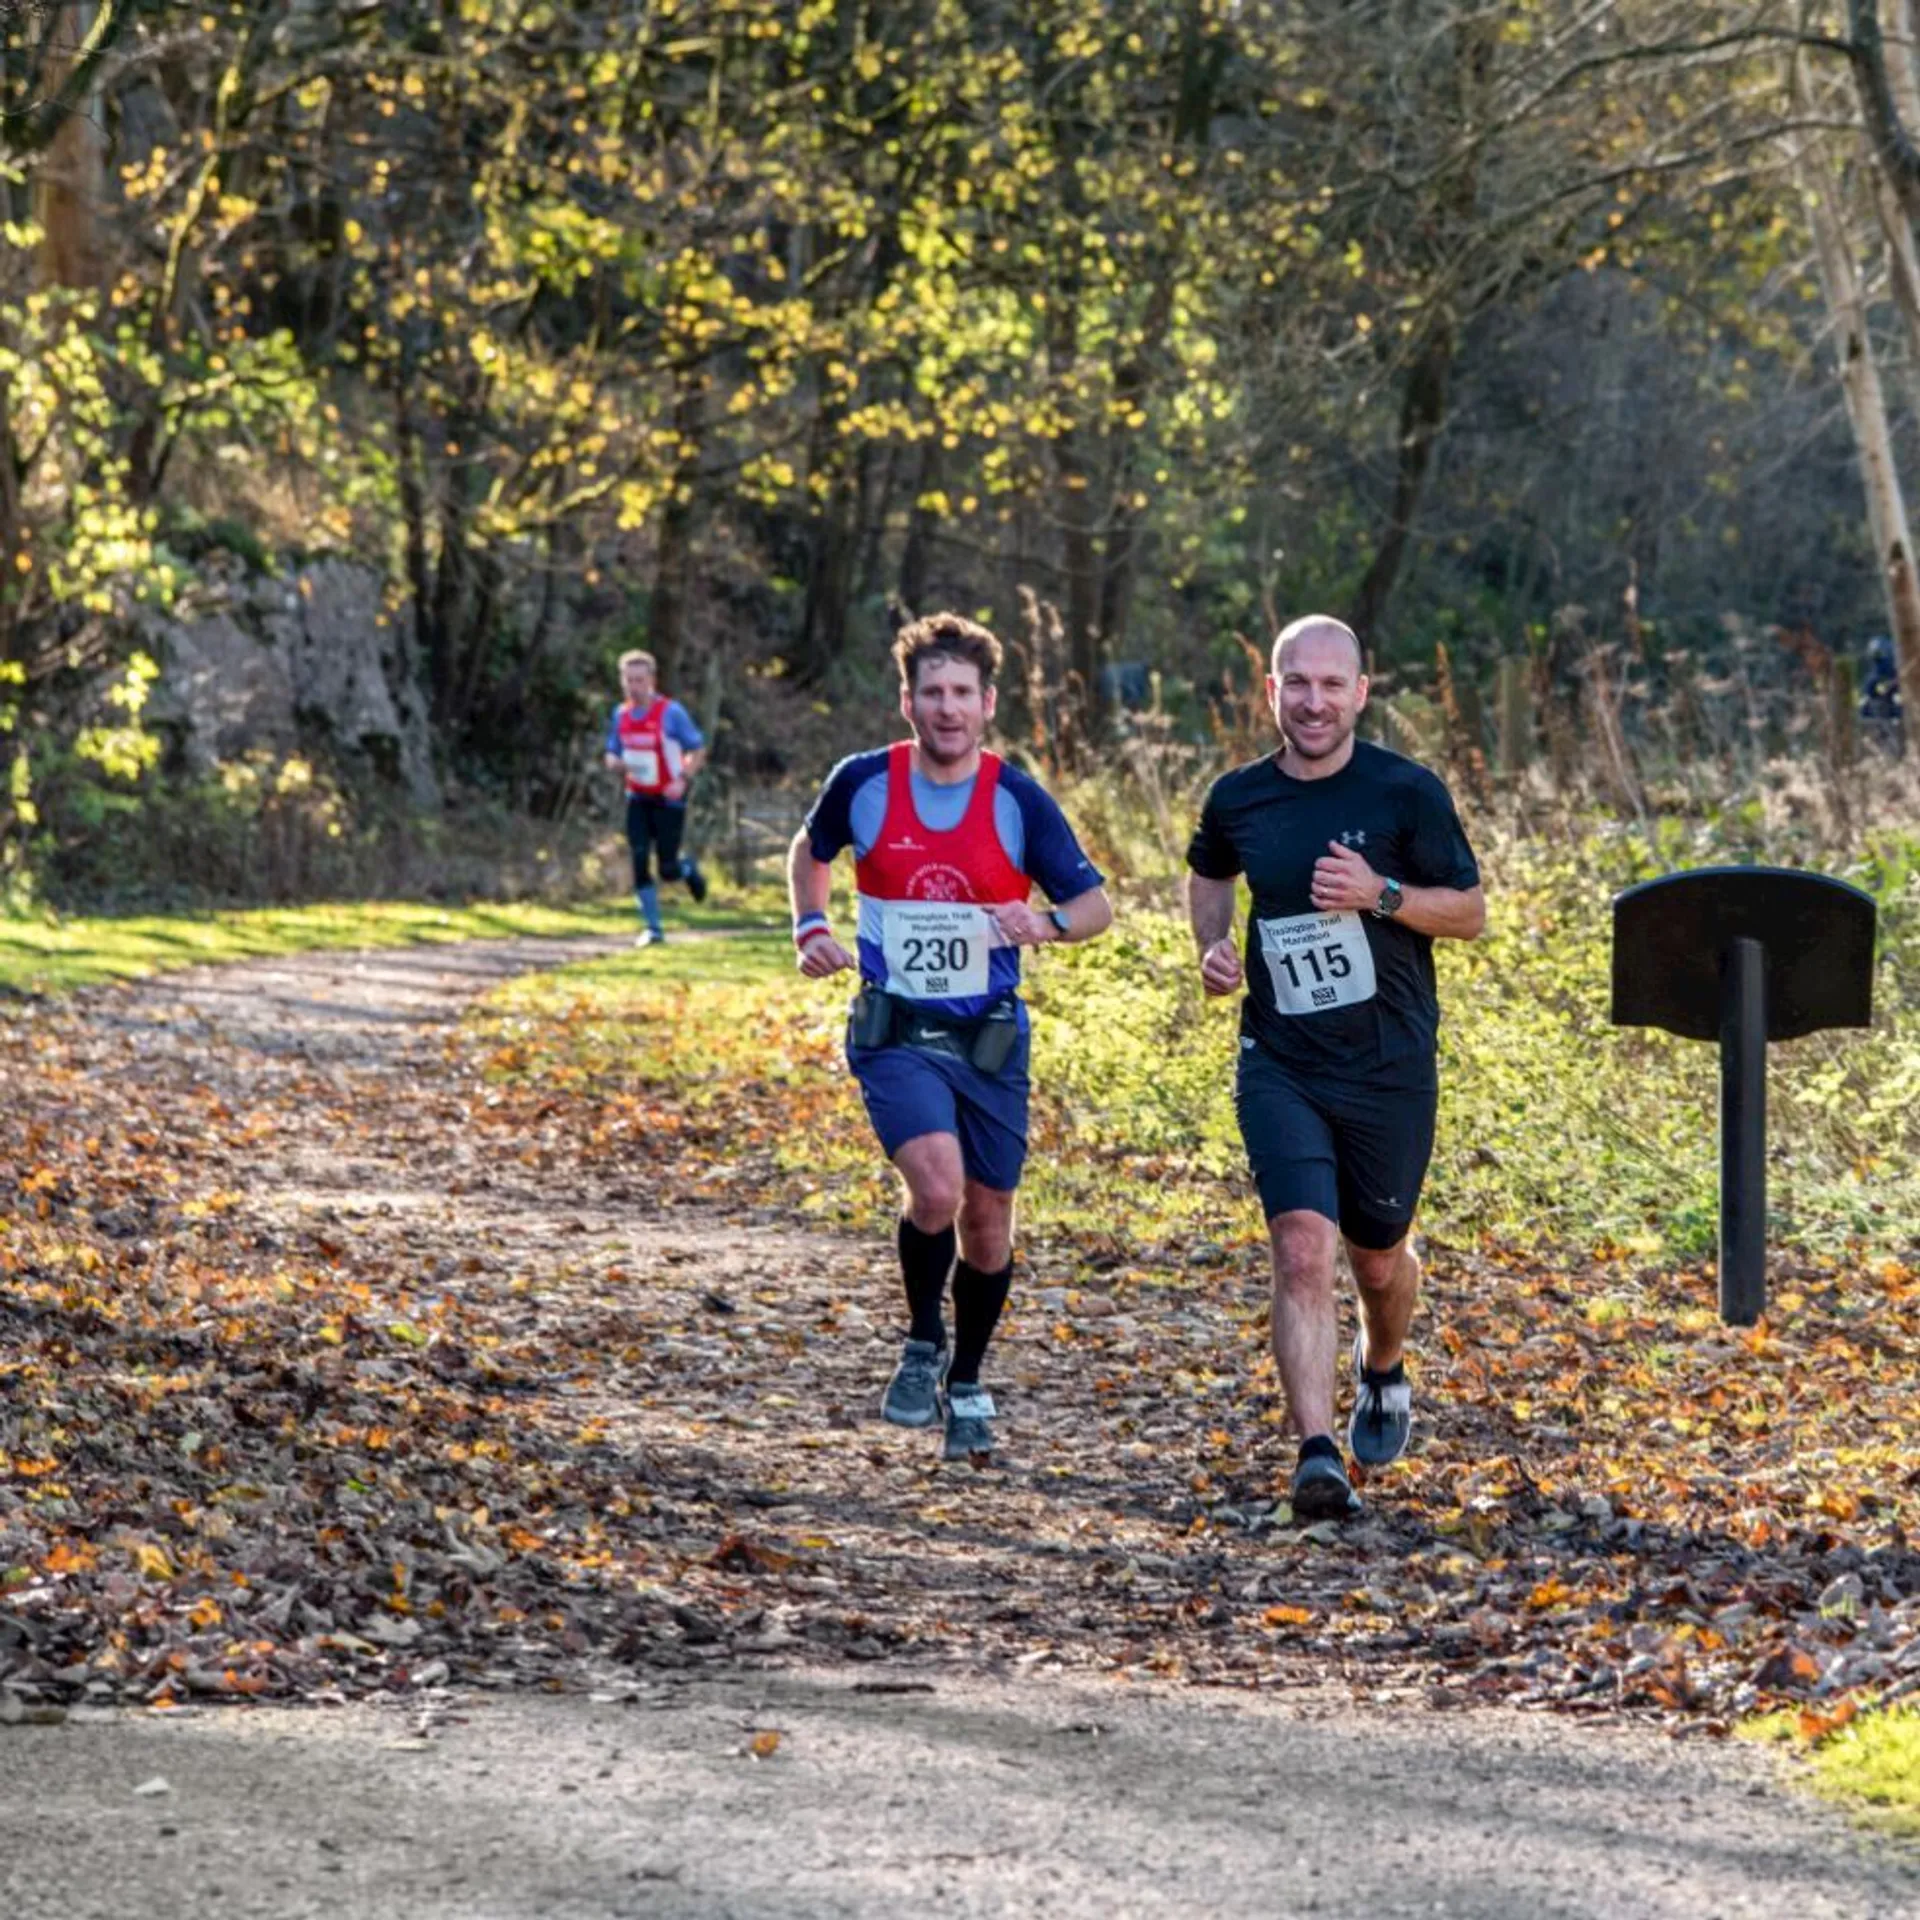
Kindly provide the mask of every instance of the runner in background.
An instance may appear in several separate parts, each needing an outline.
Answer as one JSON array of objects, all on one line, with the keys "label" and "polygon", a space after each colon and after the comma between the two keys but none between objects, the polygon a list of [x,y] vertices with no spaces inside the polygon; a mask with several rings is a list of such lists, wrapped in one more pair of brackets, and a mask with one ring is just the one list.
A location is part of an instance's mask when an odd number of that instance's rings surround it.
[{"label": "runner in background", "polygon": [[[849,1017],[847,1056],[881,1147],[901,1175],[905,1202],[896,1237],[910,1322],[898,1364],[882,1395],[882,1416],[900,1426],[925,1427],[944,1417],[943,1458],[984,1462],[992,1452],[993,1398],[980,1384],[981,1366],[1010,1288],[1015,1198],[1027,1147],[1029,1029],[1019,992],[1020,948],[1094,937],[1113,919],[1103,884],[1054,800],[1035,781],[980,746],[995,711],[1001,644],[987,628],[947,612],[904,625],[893,646],[910,740],[843,760],[826,780],[790,850],[789,876],[799,968],[815,979],[856,967],[862,982]],[[855,945],[843,945],[828,922],[832,861],[853,850],[858,896]],[[949,1346],[943,1303],[951,1275],[954,1336]],[[1028,904],[1035,883],[1053,905],[1042,912]]]},{"label": "runner in background", "polygon": [[695,859],[681,851],[689,783],[707,757],[704,737],[682,703],[657,693],[655,658],[642,650],[623,653],[619,663],[624,698],[612,711],[604,748],[605,765],[623,775],[626,807],[625,822],[632,863],[634,897],[645,926],[637,944],[647,947],[665,940],[651,858],[657,854],[660,878],[683,880],[696,903],[706,899],[707,883]]}]

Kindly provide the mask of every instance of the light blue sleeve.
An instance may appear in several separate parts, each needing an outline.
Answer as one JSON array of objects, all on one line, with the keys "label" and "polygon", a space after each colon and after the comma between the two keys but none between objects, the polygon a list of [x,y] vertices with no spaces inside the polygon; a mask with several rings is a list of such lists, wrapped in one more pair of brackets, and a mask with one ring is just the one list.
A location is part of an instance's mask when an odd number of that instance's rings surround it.
[{"label": "light blue sleeve", "polygon": [[887,775],[884,768],[876,775],[869,775],[852,794],[848,810],[849,840],[856,858],[863,858],[878,839],[885,820],[888,789]]},{"label": "light blue sleeve", "polygon": [[684,706],[678,700],[670,700],[663,724],[663,731],[686,751],[702,749],[706,743],[704,735]]}]

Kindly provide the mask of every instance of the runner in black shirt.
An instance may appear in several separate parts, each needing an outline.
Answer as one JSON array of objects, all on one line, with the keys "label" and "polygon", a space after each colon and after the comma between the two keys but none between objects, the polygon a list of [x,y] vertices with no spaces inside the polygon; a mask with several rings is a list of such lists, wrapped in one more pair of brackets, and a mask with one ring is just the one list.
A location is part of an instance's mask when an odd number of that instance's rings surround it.
[{"label": "runner in black shirt", "polygon": [[[1299,1518],[1340,1518],[1360,1510],[1332,1432],[1338,1340],[1334,1274],[1338,1238],[1345,1238],[1362,1320],[1352,1354],[1358,1387],[1347,1439],[1357,1461],[1382,1466],[1401,1455],[1411,1428],[1411,1396],[1401,1361],[1420,1276],[1408,1239],[1433,1142],[1438,1019],[1431,940],[1477,937],[1486,921],[1478,868],[1443,782],[1417,763],[1353,737],[1368,686],[1357,636],[1326,615],[1292,622],[1275,642],[1268,692],[1283,739],[1278,753],[1224,775],[1210,790],[1188,853],[1190,914],[1208,993],[1245,991],[1235,1103],[1270,1233],[1273,1268],[1272,1347],[1301,1449],[1291,1491]],[[1253,897],[1244,961],[1232,935],[1237,878],[1245,874]]]}]

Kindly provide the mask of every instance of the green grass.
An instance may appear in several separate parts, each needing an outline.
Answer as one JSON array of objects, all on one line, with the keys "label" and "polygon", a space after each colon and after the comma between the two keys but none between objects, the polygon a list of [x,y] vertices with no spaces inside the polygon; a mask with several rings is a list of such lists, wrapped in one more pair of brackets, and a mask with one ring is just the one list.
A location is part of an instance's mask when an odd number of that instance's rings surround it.
[{"label": "green grass", "polygon": [[[1842,1277],[1863,1261],[1912,1257],[1920,1184],[1920,845],[1895,835],[1866,835],[1844,863],[1800,845],[1747,844],[1745,816],[1730,823],[1597,824],[1524,838],[1478,827],[1493,909],[1489,934],[1474,944],[1440,943],[1443,1113],[1423,1224],[1446,1242],[1559,1248],[1649,1261],[1711,1257],[1717,1228],[1717,1048],[1608,1024],[1611,899],[1622,886],[1677,868],[1751,857],[1817,868],[1866,886],[1882,903],[1874,1028],[1815,1036],[1770,1050],[1770,1242]],[[1200,994],[1186,931],[1162,876],[1127,886],[1117,929],[1102,940],[1037,956],[1027,973],[1036,1018],[1034,1148],[1025,1194],[1027,1217],[1083,1233],[1127,1231],[1231,1241],[1257,1232],[1231,1108],[1234,1010]],[[572,1079],[691,1081],[715,1101],[748,1082],[819,1102],[821,1123],[773,1146],[822,1216],[852,1223],[891,1203],[838,1055],[846,983],[811,984],[795,974],[778,896],[761,889],[669,906],[674,924],[770,928],[763,937],[674,945],[509,988],[496,1007],[531,1031],[566,1009],[565,1029],[520,1050],[550,1069],[564,1050]],[[296,950],[539,933],[620,933],[635,924],[628,906],[533,906],[340,905],[174,919],[0,920],[0,991],[48,993],[172,966]]]},{"label": "green grass", "polygon": [[[394,946],[520,936],[615,935],[634,929],[636,916],[628,903],[561,907],[531,903],[481,903],[462,906],[376,901],[220,912],[203,915],[108,918],[0,917],[0,994],[52,995],[186,966],[235,961],[307,950]],[[724,896],[717,893],[703,908],[680,903],[668,910],[675,925],[731,926],[767,916],[773,896]]]},{"label": "green grass", "polygon": [[1804,1750],[1812,1780],[1820,1794],[1853,1810],[1872,1826],[1911,1837],[1920,1837],[1920,1706],[1902,1705],[1887,1709],[1867,1709],[1835,1732],[1823,1733],[1809,1742],[1799,1714],[1773,1713],[1749,1723],[1742,1731],[1749,1737],[1791,1743]]},{"label": "green grass", "polygon": [[[1664,834],[1602,828],[1576,840],[1495,839],[1485,850],[1493,923],[1480,943],[1439,945],[1444,1022],[1440,1138],[1423,1214],[1426,1229],[1454,1245],[1519,1245],[1649,1261],[1711,1257],[1717,1233],[1718,1049],[1608,1023],[1612,896],[1621,887],[1677,865],[1709,865],[1723,850]],[[1105,939],[1036,956],[1027,970],[1035,1021],[1034,1152],[1025,1189],[1026,1216],[1083,1232],[1115,1231],[1234,1241],[1257,1231],[1231,1106],[1235,1011],[1200,994],[1188,934],[1178,915],[1133,897]],[[886,1202],[837,1046],[847,984],[800,980],[784,940],[666,949],[638,968],[626,964],[513,987],[502,1003],[533,1019],[564,1004],[576,1012],[565,1043],[591,1071],[722,1086],[774,1077],[818,1093],[832,1122],[780,1147],[781,1164],[813,1181],[811,1206],[852,1222]],[[1770,1240],[1839,1277],[1862,1260],[1910,1256],[1920,1198],[1920,924],[1899,862],[1869,852],[1842,874],[1885,894],[1874,1029],[1808,1037],[1770,1050]]]}]

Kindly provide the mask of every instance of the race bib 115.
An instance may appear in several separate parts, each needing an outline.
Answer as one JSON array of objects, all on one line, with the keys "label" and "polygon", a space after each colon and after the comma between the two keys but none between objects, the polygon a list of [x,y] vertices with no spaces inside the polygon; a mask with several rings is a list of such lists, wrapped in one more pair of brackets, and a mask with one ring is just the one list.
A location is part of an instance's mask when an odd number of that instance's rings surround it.
[{"label": "race bib 115", "polygon": [[1273,983],[1276,1011],[1283,1015],[1300,1016],[1358,1003],[1375,997],[1376,985],[1373,957],[1360,915],[1354,912],[1322,914],[1314,913],[1258,921],[1261,949]]}]

